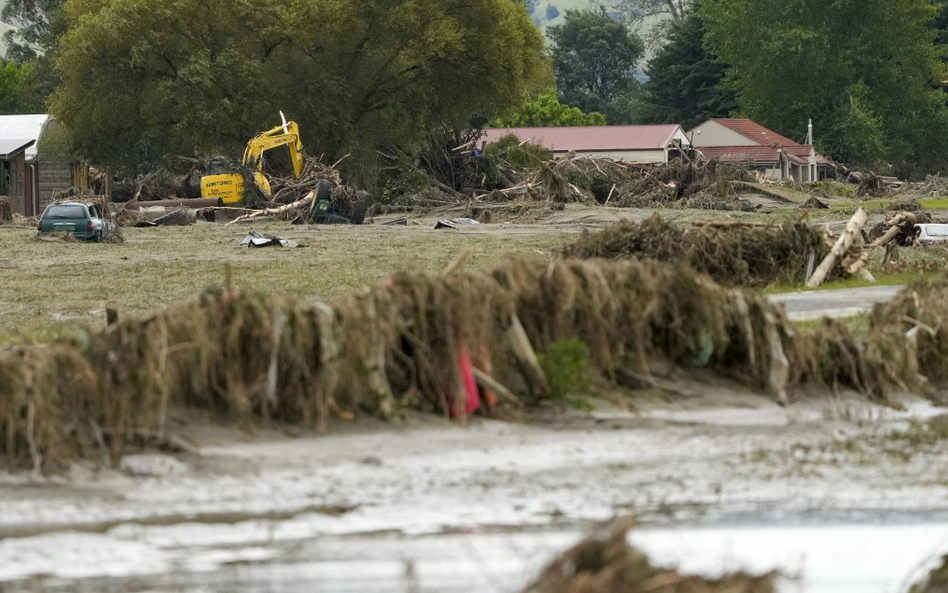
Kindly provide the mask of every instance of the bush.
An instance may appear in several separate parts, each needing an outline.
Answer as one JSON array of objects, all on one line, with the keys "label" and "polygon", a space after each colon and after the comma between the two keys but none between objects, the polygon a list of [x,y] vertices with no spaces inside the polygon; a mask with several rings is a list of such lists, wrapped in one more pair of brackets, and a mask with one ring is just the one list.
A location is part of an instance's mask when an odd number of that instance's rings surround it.
[{"label": "bush", "polygon": [[558,340],[554,342],[538,355],[539,362],[549,383],[550,395],[553,400],[559,402],[567,402],[572,395],[585,393],[591,390],[592,384],[589,347],[584,341],[575,338]]}]

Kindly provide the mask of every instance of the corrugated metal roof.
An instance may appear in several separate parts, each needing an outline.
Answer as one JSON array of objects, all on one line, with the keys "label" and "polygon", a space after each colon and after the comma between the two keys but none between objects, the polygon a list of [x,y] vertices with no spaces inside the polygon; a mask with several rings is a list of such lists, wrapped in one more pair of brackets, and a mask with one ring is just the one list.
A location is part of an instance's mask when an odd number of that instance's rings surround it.
[{"label": "corrugated metal roof", "polygon": [[710,121],[713,121],[761,145],[792,146],[800,146],[800,144],[765,127],[749,119],[740,119],[714,118]]},{"label": "corrugated metal roof", "polygon": [[678,125],[663,125],[594,126],[572,127],[494,128],[485,130],[485,137],[481,140],[488,143],[496,141],[512,133],[522,140],[542,145],[556,152],[630,151],[643,150],[662,150],[669,146],[677,133],[687,143],[684,133]]},{"label": "corrugated metal roof", "polygon": [[0,115],[0,142],[14,141],[20,141],[24,144],[31,139],[34,144],[26,149],[26,158],[30,160],[36,157],[36,147],[35,142],[39,139],[42,129],[49,116],[45,114],[30,114],[26,115]]},{"label": "corrugated metal roof", "polygon": [[7,159],[11,158],[35,145],[35,140],[9,139],[0,139],[0,159]]}]

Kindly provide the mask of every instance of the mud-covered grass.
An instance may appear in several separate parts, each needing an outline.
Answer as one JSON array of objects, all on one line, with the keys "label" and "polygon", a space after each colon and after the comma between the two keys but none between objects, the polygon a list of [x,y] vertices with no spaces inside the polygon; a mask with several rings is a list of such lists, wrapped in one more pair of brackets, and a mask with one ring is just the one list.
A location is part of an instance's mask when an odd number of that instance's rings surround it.
[{"label": "mud-covered grass", "polygon": [[551,254],[572,237],[573,229],[552,227],[527,231],[494,225],[460,231],[433,231],[427,222],[407,227],[368,225],[359,227],[295,226],[280,222],[253,226],[262,232],[299,240],[304,246],[297,249],[266,248],[251,249],[237,245],[252,226],[199,223],[191,227],[125,228],[125,244],[73,244],[35,241],[35,229],[24,227],[0,227],[0,249],[5,254],[0,265],[0,342],[44,341],[69,333],[77,326],[104,327],[106,306],[116,307],[122,315],[141,316],[192,297],[209,286],[224,284],[224,264],[231,265],[233,288],[268,295],[286,295],[310,300],[333,298],[381,280],[397,270],[437,273],[468,247],[472,251],[464,266],[472,270],[495,264],[509,254],[542,252]]}]

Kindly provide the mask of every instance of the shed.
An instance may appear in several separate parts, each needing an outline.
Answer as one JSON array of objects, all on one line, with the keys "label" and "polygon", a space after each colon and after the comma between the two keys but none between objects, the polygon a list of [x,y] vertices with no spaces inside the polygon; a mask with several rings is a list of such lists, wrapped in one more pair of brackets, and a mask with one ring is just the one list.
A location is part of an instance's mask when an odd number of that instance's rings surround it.
[{"label": "shed", "polygon": [[10,197],[12,211],[31,216],[38,214],[39,205],[37,151],[36,144],[42,132],[43,127],[49,117],[45,114],[32,114],[28,115],[0,115],[0,194]]},{"label": "shed", "polygon": [[666,163],[690,148],[690,142],[681,127],[675,124],[664,125],[590,126],[566,127],[498,128],[486,129],[483,144],[491,143],[511,134],[525,141],[541,145],[552,151],[555,157],[562,157],[570,154],[608,158],[629,162],[648,163]]}]

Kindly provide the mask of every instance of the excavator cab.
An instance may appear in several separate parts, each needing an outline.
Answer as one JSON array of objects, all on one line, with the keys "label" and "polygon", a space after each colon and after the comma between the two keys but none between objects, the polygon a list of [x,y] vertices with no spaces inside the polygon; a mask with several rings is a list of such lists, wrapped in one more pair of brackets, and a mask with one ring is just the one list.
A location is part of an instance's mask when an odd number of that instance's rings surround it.
[{"label": "excavator cab", "polygon": [[258,135],[248,142],[241,163],[235,170],[231,167],[212,166],[218,159],[209,162],[207,174],[201,178],[201,198],[220,198],[226,204],[232,204],[242,201],[247,195],[249,201],[269,201],[271,193],[270,184],[263,172],[263,155],[266,151],[283,146],[287,147],[295,176],[298,180],[302,174],[304,158],[298,127],[295,122],[288,122],[280,111],[281,125]]}]

